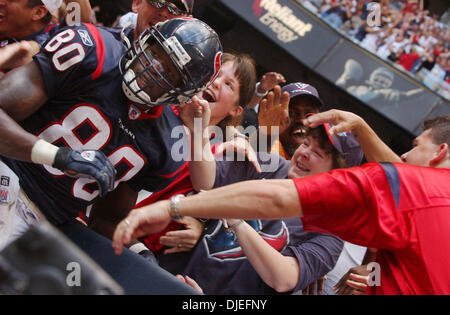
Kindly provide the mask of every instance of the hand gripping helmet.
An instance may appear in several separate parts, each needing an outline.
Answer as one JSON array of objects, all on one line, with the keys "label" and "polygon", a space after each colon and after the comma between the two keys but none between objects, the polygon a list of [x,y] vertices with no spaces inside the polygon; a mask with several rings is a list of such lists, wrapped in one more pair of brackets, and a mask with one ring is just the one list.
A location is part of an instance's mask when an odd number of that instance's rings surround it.
[{"label": "hand gripping helmet", "polygon": [[[134,102],[150,106],[180,104],[188,102],[197,93],[207,88],[219,73],[221,66],[222,47],[219,39],[215,31],[202,21],[192,18],[176,18],[158,24],[145,30],[122,57],[120,64],[120,69],[123,81],[122,86],[127,97]],[[182,83],[174,85],[169,79],[162,69],[159,62],[147,48],[153,44],[159,45],[168,56],[181,76]],[[165,93],[153,100],[144,90],[149,87],[155,85],[159,86]],[[140,62],[142,71],[135,73],[135,62]],[[139,86],[138,82],[148,82],[147,86]]]}]

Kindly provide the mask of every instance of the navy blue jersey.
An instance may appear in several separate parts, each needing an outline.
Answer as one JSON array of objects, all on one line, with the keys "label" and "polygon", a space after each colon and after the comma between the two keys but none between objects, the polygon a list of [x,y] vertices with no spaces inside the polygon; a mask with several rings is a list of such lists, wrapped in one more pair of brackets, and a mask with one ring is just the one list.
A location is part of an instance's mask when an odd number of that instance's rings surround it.
[{"label": "navy blue jersey", "polygon": [[[152,191],[162,189],[174,179],[185,162],[181,161],[177,162],[171,158],[170,151],[174,143],[180,140],[184,135],[178,132],[179,139],[171,138],[172,129],[178,126],[182,131],[181,122],[171,107],[157,107],[152,115],[141,112],[131,104],[122,92],[121,77],[118,66],[122,54],[126,51],[126,47],[120,38],[118,30],[96,27],[90,24],[78,26],[61,28],[57,34],[45,43],[41,52],[34,57],[42,72],[49,101],[36,112],[20,123],[24,129],[57,146],[65,146],[75,149],[90,149],[103,151],[115,166],[117,171],[115,187],[122,181],[128,181],[131,187],[137,191],[141,189]],[[19,176],[21,185],[31,200],[33,200],[52,223],[60,223],[74,217],[98,196],[98,189],[94,180],[83,178],[72,178],[51,167],[4,158],[4,162]]]}]

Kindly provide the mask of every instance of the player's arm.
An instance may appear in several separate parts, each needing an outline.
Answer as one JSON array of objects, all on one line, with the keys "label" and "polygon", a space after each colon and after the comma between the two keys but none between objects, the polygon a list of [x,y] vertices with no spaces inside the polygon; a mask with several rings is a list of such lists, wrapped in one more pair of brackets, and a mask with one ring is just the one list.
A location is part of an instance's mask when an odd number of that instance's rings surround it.
[{"label": "player's arm", "polygon": [[83,150],[74,151],[67,148],[60,148],[41,139],[23,129],[17,122],[22,121],[40,109],[48,100],[42,74],[37,63],[35,61],[8,72],[0,81],[0,154],[14,159],[48,165],[55,167],[74,177],[87,177],[95,179],[100,189],[100,195],[104,195],[113,188],[115,169],[103,153],[98,151],[90,155],[91,159],[89,161],[82,157]]},{"label": "player's arm", "polygon": [[6,156],[16,159],[31,162],[31,154],[33,146],[40,139],[26,131],[16,122],[23,120],[35,112],[47,101],[47,97],[41,72],[36,62],[32,62],[24,66],[17,68],[7,73],[0,81],[0,132],[1,136],[0,145],[0,154]]}]

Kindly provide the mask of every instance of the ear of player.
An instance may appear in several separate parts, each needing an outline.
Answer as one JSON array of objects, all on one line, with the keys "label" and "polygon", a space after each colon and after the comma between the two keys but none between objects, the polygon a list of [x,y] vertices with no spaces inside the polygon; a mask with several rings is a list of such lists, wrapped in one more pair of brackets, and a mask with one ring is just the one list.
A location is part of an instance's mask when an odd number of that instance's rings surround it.
[{"label": "ear of player", "polygon": [[96,150],[73,150],[63,147],[58,149],[53,166],[64,172],[67,175],[73,177],[84,177],[93,179],[96,181],[99,188],[99,193],[102,198],[105,195],[110,191],[114,189],[114,185],[116,173],[115,168],[103,152]]}]

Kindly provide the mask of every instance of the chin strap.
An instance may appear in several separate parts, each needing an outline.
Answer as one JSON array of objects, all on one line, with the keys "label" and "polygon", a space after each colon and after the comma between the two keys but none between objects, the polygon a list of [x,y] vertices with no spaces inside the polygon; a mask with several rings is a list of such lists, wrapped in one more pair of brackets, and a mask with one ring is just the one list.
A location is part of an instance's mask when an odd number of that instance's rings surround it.
[{"label": "chin strap", "polygon": [[131,44],[130,41],[126,35],[124,34],[124,30],[133,24],[131,22],[127,22],[123,27],[121,31],[120,35],[122,39],[123,40],[124,40],[127,45],[128,48],[131,48]]}]

